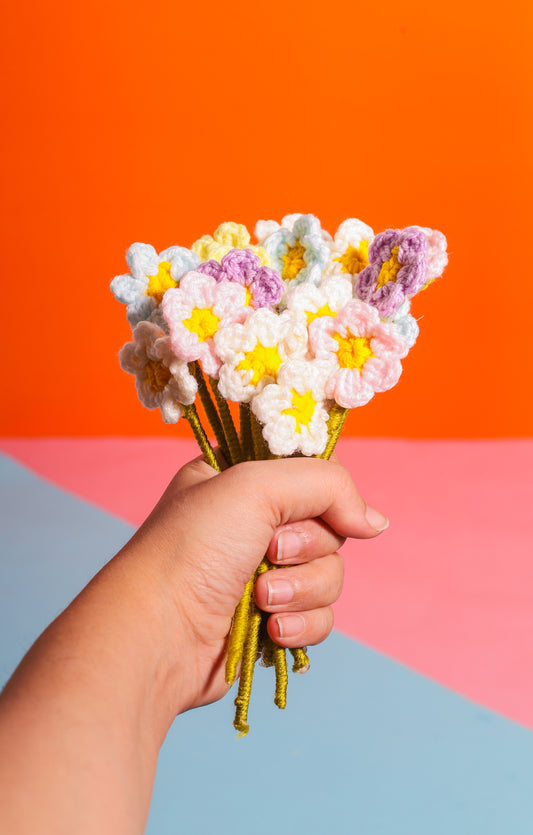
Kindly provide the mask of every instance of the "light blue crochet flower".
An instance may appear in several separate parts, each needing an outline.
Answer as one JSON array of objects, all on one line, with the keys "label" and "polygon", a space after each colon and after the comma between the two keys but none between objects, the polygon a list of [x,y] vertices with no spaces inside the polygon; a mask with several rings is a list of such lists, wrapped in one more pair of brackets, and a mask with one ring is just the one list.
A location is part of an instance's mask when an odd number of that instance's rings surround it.
[{"label": "light blue crochet flower", "polygon": [[162,319],[159,309],[161,301],[166,290],[177,287],[182,276],[196,267],[200,263],[198,255],[183,247],[173,245],[158,254],[152,245],[134,242],[126,254],[126,261],[132,273],[116,276],[111,283],[111,289],[117,300],[127,305],[127,317],[133,328],[138,322],[149,320],[159,324]]},{"label": "light blue crochet flower", "polygon": [[321,281],[322,272],[328,261],[330,236],[322,230],[318,219],[314,215],[293,214],[283,218],[281,225],[275,225],[271,222],[259,222],[256,234],[261,234],[263,230],[270,233],[260,242],[272,258],[273,268],[279,272],[287,289],[306,281],[316,285]]},{"label": "light blue crochet flower", "polygon": [[416,319],[410,313],[410,300],[406,300],[394,314],[382,321],[391,322],[396,326],[407,343],[410,350],[413,347],[419,334],[419,327]]}]

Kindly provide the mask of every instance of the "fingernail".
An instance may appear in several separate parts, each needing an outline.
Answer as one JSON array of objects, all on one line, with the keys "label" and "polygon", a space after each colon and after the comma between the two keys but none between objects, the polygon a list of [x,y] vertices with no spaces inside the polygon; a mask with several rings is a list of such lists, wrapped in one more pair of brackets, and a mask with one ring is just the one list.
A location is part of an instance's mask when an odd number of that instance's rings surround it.
[{"label": "fingernail", "polygon": [[297,556],[302,551],[303,542],[300,536],[296,532],[289,530],[281,532],[278,538],[277,545],[277,554],[276,558],[277,562],[281,562],[289,560]]},{"label": "fingernail", "polygon": [[297,614],[294,614],[276,618],[279,632],[279,636],[284,638],[296,636],[302,632],[305,626],[304,618]]},{"label": "fingernail", "polygon": [[293,585],[288,581],[283,579],[273,579],[267,582],[268,595],[267,600],[267,605],[285,604],[292,600],[294,593]]},{"label": "fingernail", "polygon": [[369,524],[372,528],[378,532],[381,532],[388,528],[389,524],[388,518],[374,508],[367,506],[366,511],[366,519]]}]

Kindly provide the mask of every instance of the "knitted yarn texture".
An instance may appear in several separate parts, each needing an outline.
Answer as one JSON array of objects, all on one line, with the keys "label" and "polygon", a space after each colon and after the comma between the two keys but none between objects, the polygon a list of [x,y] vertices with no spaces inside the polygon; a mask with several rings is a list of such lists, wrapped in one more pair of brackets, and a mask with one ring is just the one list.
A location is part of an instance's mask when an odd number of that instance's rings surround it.
[{"label": "knitted yarn texture", "polygon": [[[318,218],[309,214],[290,214],[278,221],[260,219],[255,228],[256,244],[244,224],[223,222],[212,235],[203,235],[190,248],[172,245],[158,254],[150,244],[134,243],[125,256],[131,272],[114,278],[110,287],[117,300],[126,305],[126,315],[132,327],[132,339],[118,353],[122,369],[134,375],[139,399],[149,409],[159,408],[165,423],[175,423],[183,416],[188,422],[207,462],[219,472],[220,466],[194,401],[199,400],[227,466],[248,460],[297,455],[330,458],[349,410],[361,406],[399,382],[403,361],[418,338],[419,326],[410,311],[412,298],[439,278],[447,264],[446,239],[440,231],[420,226],[386,230],[376,235],[370,226],[355,217],[342,222],[333,236],[323,229]],[[274,666],[276,678],[275,704],[282,709],[286,705],[287,667],[285,650],[271,642],[265,627],[265,615],[256,608],[252,591],[257,574],[275,568],[265,558],[246,586],[234,617],[229,643],[226,680],[232,684],[241,665],[234,725],[241,736],[248,732],[247,718],[255,663],[259,652],[264,666]],[[294,672],[304,672],[310,664],[305,649],[292,650]],[[239,422],[236,426],[228,402],[239,403]]]}]

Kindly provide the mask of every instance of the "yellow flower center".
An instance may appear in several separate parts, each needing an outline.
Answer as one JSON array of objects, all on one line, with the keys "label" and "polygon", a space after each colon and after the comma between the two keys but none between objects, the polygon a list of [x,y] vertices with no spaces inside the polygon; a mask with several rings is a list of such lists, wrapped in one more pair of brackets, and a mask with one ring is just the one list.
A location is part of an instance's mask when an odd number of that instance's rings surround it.
[{"label": "yellow flower center", "polygon": [[342,264],[342,272],[347,273],[352,275],[357,274],[363,270],[369,263],[368,252],[369,245],[368,241],[362,240],[358,248],[349,245],[347,249],[343,255],[333,260]]},{"label": "yellow flower center", "polygon": [[154,298],[157,304],[160,304],[164,294],[167,290],[178,286],[178,282],[173,279],[170,274],[171,264],[167,261],[160,261],[157,274],[148,277],[149,279],[147,288],[145,294]]},{"label": "yellow flower center", "polygon": [[287,254],[282,257],[283,265],[282,274],[282,278],[286,280],[292,280],[297,277],[300,271],[306,267],[306,263],[304,259],[305,249],[298,240],[295,245],[291,247],[287,244]]},{"label": "yellow flower center", "polygon": [[398,254],[399,246],[394,246],[391,251],[391,258],[383,263],[378,277],[377,288],[381,288],[382,287],[391,281],[396,281],[397,275],[402,266],[398,260]]},{"label": "yellow flower center", "polygon": [[168,368],[161,362],[152,360],[148,360],[147,364],[144,367],[144,371],[146,376],[146,380],[149,386],[154,392],[158,393],[164,390],[171,377],[171,374]]},{"label": "yellow flower center", "polygon": [[245,306],[250,306],[252,303],[252,293],[249,287],[247,285],[245,288],[246,294]]},{"label": "yellow flower center", "polygon": [[292,407],[282,411],[281,414],[294,416],[296,423],[296,432],[301,434],[301,426],[307,427],[313,416],[316,406],[316,402],[311,392],[307,392],[301,396],[295,389],[291,389],[292,403]]},{"label": "yellow flower center", "polygon": [[314,313],[311,311],[306,311],[308,323],[310,323],[317,318],[328,316],[333,317],[337,316],[335,312],[330,309],[328,302]]},{"label": "yellow flower center", "polygon": [[370,346],[370,339],[366,337],[357,337],[350,334],[345,338],[339,334],[335,334],[333,338],[336,340],[339,346],[337,353],[338,362],[341,368],[355,368],[360,372],[368,359],[374,356]]},{"label": "yellow flower center", "polygon": [[204,342],[213,337],[218,328],[219,318],[212,312],[212,308],[194,308],[190,318],[183,321],[184,326],[192,332],[196,333],[200,342]]},{"label": "yellow flower center", "polygon": [[253,375],[249,383],[255,386],[265,377],[271,377],[275,380],[282,361],[281,357],[276,346],[274,347],[266,347],[258,343],[254,349],[245,353],[244,358],[237,367],[238,371],[245,371],[253,370]]}]

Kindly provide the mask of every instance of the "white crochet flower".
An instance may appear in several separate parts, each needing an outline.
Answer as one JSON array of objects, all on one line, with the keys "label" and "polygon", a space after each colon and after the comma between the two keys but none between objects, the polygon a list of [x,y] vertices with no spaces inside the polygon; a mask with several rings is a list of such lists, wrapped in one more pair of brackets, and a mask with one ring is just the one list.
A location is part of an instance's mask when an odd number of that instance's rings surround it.
[{"label": "white crochet flower", "polygon": [[141,402],[149,409],[160,408],[165,423],[176,423],[183,412],[183,405],[193,404],[197,391],[197,381],[190,373],[187,364],[174,356],[171,349],[170,340],[158,326],[149,322],[140,322],[133,330],[133,342],[126,343],[119,353],[119,359],[122,369],[136,376],[136,387]]},{"label": "white crochet flower", "polygon": [[132,327],[141,321],[152,318],[159,326],[163,323],[157,319],[158,308],[167,289],[177,287],[182,276],[200,263],[197,255],[184,247],[174,246],[167,248],[158,255],[153,246],[141,243],[133,243],[125,256],[132,273],[116,276],[111,283],[111,289],[117,300],[127,305],[127,317]]},{"label": "white crochet flower", "polygon": [[312,215],[294,214],[283,217],[281,224],[276,224],[272,221],[259,221],[255,231],[260,243],[271,256],[273,268],[279,272],[287,289],[303,282],[318,284],[329,257],[329,247],[330,235],[322,230],[318,219]]},{"label": "white crochet flower", "polygon": [[221,329],[215,336],[215,349],[223,364],[220,369],[218,388],[224,398],[237,402],[249,402],[252,397],[268,384],[274,382],[283,363],[292,357],[304,357],[307,350],[307,325],[299,320],[289,311],[277,314],[265,308],[261,308],[251,314],[244,324],[229,325]]},{"label": "white crochet flower", "polygon": [[318,360],[300,360],[290,360],[281,367],[276,384],[267,385],[251,402],[252,411],[263,425],[263,434],[273,455],[287,456],[299,451],[308,456],[320,454],[324,451],[328,437],[328,412],[325,406],[325,384],[333,369],[330,362]]},{"label": "white crochet flower", "polygon": [[330,246],[330,255],[328,263],[325,269],[325,276],[338,275],[345,275],[352,278],[368,265],[368,248],[374,237],[374,232],[368,225],[357,219],[351,218],[341,223]]},{"label": "white crochet flower", "polygon": [[164,315],[169,327],[172,349],[175,355],[186,362],[198,360],[206,374],[217,380],[221,361],[215,348],[214,337],[218,330],[231,323],[244,321],[252,309],[246,303],[246,290],[244,286],[235,282],[222,281],[218,283],[212,276],[193,271],[181,279],[179,288],[168,290],[162,304]]},{"label": "white crochet flower", "polygon": [[325,316],[335,316],[352,298],[352,285],[350,280],[342,277],[335,277],[322,281],[319,286],[304,283],[289,289],[285,296],[286,308],[291,311],[300,319],[309,324],[316,319]]}]

